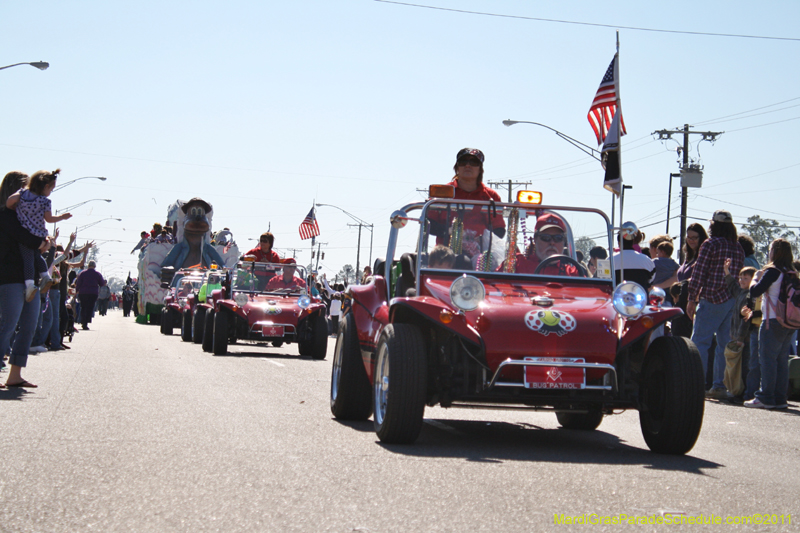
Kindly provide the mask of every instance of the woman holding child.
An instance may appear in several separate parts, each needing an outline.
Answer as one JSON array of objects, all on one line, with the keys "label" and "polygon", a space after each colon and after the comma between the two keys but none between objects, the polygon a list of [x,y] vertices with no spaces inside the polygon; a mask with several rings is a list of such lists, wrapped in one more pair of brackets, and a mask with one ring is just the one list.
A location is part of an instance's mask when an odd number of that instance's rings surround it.
[{"label": "woman holding child", "polygon": [[[32,251],[46,251],[50,245],[50,240],[32,234],[23,227],[14,211],[5,207],[7,199],[27,184],[29,176],[21,172],[13,171],[7,174],[0,185],[0,348],[4,354],[11,347],[9,362],[10,368],[5,385],[0,384],[0,388],[11,387],[35,388],[37,386],[22,378],[21,371],[26,365],[32,338],[36,329],[40,307],[40,298],[33,298],[26,302],[26,281],[23,254],[20,250],[20,244]],[[12,346],[9,344],[16,327],[19,327]]]}]

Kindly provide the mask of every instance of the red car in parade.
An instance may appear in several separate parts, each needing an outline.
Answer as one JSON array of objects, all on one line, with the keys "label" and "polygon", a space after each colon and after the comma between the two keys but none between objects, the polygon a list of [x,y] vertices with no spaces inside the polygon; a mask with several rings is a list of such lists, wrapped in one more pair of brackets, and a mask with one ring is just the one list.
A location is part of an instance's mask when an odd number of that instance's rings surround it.
[{"label": "red car in parade", "polygon": [[[176,272],[172,269],[166,268],[162,270],[162,287],[168,289],[164,299],[164,306],[162,312],[160,332],[171,336],[175,327],[180,327],[182,339],[186,341],[191,341],[191,315],[196,301],[195,297],[204,281],[206,274],[206,269],[181,269]],[[187,315],[189,319],[188,329],[184,325],[184,319]]]},{"label": "red car in parade", "polygon": [[207,324],[206,329],[211,328],[211,341],[206,349],[217,355],[226,355],[229,344],[246,341],[253,343],[269,342],[278,347],[286,343],[297,343],[300,354],[320,360],[326,358],[328,331],[326,316],[326,307],[319,298],[310,298],[306,284],[306,269],[296,264],[290,259],[280,263],[261,263],[246,255],[227,277],[222,289],[212,292],[213,305],[206,315]]},{"label": "red car in parade", "polygon": [[[575,241],[585,237],[612,250],[616,230],[637,231],[630,223],[616,229],[602,210],[541,204],[541,193],[521,192],[515,203],[455,200],[453,186],[432,186],[429,201],[407,205],[393,214],[386,261],[377,263],[371,283],[349,287],[337,337],[332,373],[330,404],[335,419],[364,420],[373,415],[376,434],[385,443],[413,443],[421,432],[425,406],[542,410],[553,412],[564,429],[595,430],[606,414],[628,409],[638,409],[642,433],[649,448],[659,453],[686,454],[694,445],[701,430],[704,411],[704,382],[699,354],[689,339],[664,335],[664,325],[683,311],[662,306],[665,291],[655,288],[648,292],[638,283],[626,280],[625,265],[613,256],[599,263],[595,278],[577,261]],[[474,221],[485,225],[481,234]]]}]

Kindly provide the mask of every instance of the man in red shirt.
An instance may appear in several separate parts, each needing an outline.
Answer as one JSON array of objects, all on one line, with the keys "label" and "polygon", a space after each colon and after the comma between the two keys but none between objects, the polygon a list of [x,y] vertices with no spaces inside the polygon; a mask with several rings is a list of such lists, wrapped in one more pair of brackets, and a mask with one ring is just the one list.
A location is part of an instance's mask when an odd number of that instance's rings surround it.
[{"label": "man in red shirt", "polygon": [[273,291],[287,289],[302,289],[306,287],[306,282],[301,278],[294,275],[296,270],[295,260],[291,258],[287,258],[284,262],[283,272],[281,276],[275,276],[268,281],[266,288],[267,291]]},{"label": "man in red shirt", "polygon": [[[464,148],[457,153],[457,160],[454,166],[455,176],[449,184],[455,186],[455,199],[487,201],[493,200],[497,202],[502,201],[498,193],[483,184],[484,162],[484,155],[480,150],[472,148]],[[479,243],[485,230],[490,229],[499,238],[503,238],[505,234],[505,223],[501,213],[492,215],[486,212],[482,212],[481,206],[475,206],[463,214],[463,252],[472,257],[481,251]],[[431,222],[431,233],[437,236],[437,244],[447,244],[449,227],[457,214],[455,209],[451,209],[449,217],[446,217],[444,209],[430,213],[429,218]]]},{"label": "man in red shirt", "polygon": [[[525,254],[518,253],[516,259],[516,267],[515,272],[532,274],[544,259],[552,256],[564,255],[567,241],[566,223],[560,215],[553,213],[545,213],[537,218],[533,242],[528,247]],[[576,266],[565,261],[554,261],[538,273],[544,275],[580,276],[579,270]],[[499,273],[505,271],[505,262],[498,269]]]}]

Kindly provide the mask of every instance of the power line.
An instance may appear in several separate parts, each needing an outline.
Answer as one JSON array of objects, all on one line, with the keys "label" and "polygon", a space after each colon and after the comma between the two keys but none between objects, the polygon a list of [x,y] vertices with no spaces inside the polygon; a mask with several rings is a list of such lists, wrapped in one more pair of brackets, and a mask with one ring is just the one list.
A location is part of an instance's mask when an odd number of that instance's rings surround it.
[{"label": "power line", "polygon": [[724,116],[709,120],[694,123],[695,126],[704,125],[702,124],[713,123],[725,119],[752,112],[757,111],[778,105],[794,101],[800,99],[800,97],[796,97],[790,99],[749,110]]},{"label": "power line", "polygon": [[766,126],[796,120],[800,119],[800,116],[778,121],[752,126],[731,130],[729,130],[725,133],[728,133],[747,130]]},{"label": "power line", "polygon": [[800,38],[779,37],[769,36],[758,36],[752,35],[686,31],[624,26],[607,24],[585,22],[512,15],[464,10],[434,6],[415,4],[390,0],[373,0],[377,2],[420,8],[477,15],[545,22],[599,27],[640,31],[679,34],[756,39],[794,41],[800,41]]}]

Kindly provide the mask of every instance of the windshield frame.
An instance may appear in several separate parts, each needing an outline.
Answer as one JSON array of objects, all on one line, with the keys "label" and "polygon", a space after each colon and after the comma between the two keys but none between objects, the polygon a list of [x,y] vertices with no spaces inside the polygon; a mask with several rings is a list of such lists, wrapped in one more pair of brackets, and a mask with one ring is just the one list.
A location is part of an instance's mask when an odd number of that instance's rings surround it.
[{"label": "windshield frame", "polygon": [[[417,242],[415,249],[418,258],[427,252],[427,239],[432,236],[421,221],[427,221],[429,209],[435,204],[437,208],[441,205],[494,207],[499,211],[514,208],[529,210],[590,213],[598,215],[605,225],[606,242],[598,240],[598,244],[604,244],[610,252],[608,259],[610,263],[611,278],[599,278],[569,277],[570,283],[607,285],[613,289],[616,272],[614,261],[613,233],[614,228],[608,216],[600,209],[584,207],[535,204],[525,204],[517,202],[495,202],[475,200],[433,198],[426,201],[409,204],[394,212],[391,218],[392,223],[383,274],[386,280],[391,280],[391,272],[398,241],[399,231],[410,222],[416,222],[418,226]],[[415,264],[415,281],[417,294],[420,294],[422,276],[422,272],[454,275],[470,275],[501,280],[528,279],[532,281],[565,280],[565,277],[551,275],[454,269],[433,269],[421,266],[421,261],[417,260]],[[574,242],[571,227],[567,224],[570,242],[574,247]],[[387,301],[392,299],[390,284],[387,281]]]}]

